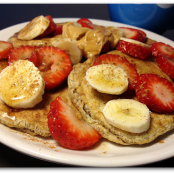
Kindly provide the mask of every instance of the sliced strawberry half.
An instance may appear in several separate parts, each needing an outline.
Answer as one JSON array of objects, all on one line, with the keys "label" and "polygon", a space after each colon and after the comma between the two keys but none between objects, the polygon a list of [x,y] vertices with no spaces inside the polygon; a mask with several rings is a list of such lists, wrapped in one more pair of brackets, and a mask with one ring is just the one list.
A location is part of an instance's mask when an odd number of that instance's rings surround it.
[{"label": "sliced strawberry half", "polygon": [[145,42],[146,38],[146,33],[143,31],[138,29],[125,27],[118,27],[122,29],[124,33],[124,37],[135,40],[142,42]]},{"label": "sliced strawberry half", "polygon": [[147,60],[150,58],[151,54],[150,46],[146,44],[142,43],[141,42],[130,39],[125,38],[121,38],[116,47],[116,49],[123,52],[124,53],[129,55],[140,59]]},{"label": "sliced strawberry half", "polygon": [[59,24],[56,24],[56,28],[49,34],[52,36],[61,35],[62,33],[63,25]]},{"label": "sliced strawberry half", "polygon": [[137,70],[135,68],[133,64],[132,64],[126,59],[118,55],[110,54],[104,54],[100,56],[101,57],[96,58],[93,64],[93,66],[99,65],[102,64],[111,64],[115,65],[124,69],[128,76],[129,82],[128,91],[131,92],[134,88],[134,83],[138,76]]},{"label": "sliced strawberry half", "polygon": [[15,61],[19,60],[20,59],[28,59],[36,49],[39,49],[39,47],[35,46],[31,46],[27,45],[29,46],[22,46],[12,49],[8,55],[8,63],[9,65]]},{"label": "sliced strawberry half", "polygon": [[89,19],[85,18],[81,18],[76,22],[82,25],[82,27],[91,28],[89,29],[94,29],[94,25],[93,24]]},{"label": "sliced strawberry half", "polygon": [[111,51],[111,44],[112,43],[109,42],[105,43],[102,49],[100,54],[102,54],[107,53],[110,49]]},{"label": "sliced strawberry half", "polygon": [[174,58],[174,48],[171,46],[161,42],[157,42],[153,44],[152,43],[150,50],[151,48],[152,54],[152,55],[156,57],[157,56],[159,55],[157,54],[163,54],[170,57],[170,58]]},{"label": "sliced strawberry half", "polygon": [[98,141],[101,137],[101,135],[93,128],[84,121],[78,119],[73,109],[68,105],[59,97],[57,97],[52,103],[50,107],[50,110],[48,114],[48,126],[51,134],[53,138],[59,142],[61,146],[71,149],[81,149],[88,148]]},{"label": "sliced strawberry half", "polygon": [[13,50],[13,45],[11,43],[4,41],[0,41],[0,59],[8,58],[7,57],[8,55],[11,50],[12,48]]},{"label": "sliced strawberry half", "polygon": [[59,86],[61,83],[65,81],[70,72],[71,72],[72,68],[71,60],[68,54],[64,51],[56,47],[46,46],[43,47],[34,52],[28,60],[33,62],[35,65],[41,72],[45,81],[45,89],[49,90],[54,89],[54,88]]},{"label": "sliced strawberry half", "polygon": [[138,100],[143,103],[147,105],[148,108],[152,111],[154,111],[160,113],[166,113],[174,111],[174,89],[173,84],[164,78],[161,77],[155,74],[141,74],[137,79],[136,83],[135,88],[136,95]]},{"label": "sliced strawberry half", "polygon": [[157,58],[156,56],[156,61],[158,64],[158,65],[162,71],[166,73],[167,75],[173,79],[174,79],[174,57],[173,59],[168,56],[162,55],[164,54],[158,54]]},{"label": "sliced strawberry half", "polygon": [[52,15],[49,15],[45,17],[50,21],[50,23],[48,27],[42,34],[37,37],[38,38],[42,38],[46,36],[56,29],[56,25],[53,20],[51,16]]}]

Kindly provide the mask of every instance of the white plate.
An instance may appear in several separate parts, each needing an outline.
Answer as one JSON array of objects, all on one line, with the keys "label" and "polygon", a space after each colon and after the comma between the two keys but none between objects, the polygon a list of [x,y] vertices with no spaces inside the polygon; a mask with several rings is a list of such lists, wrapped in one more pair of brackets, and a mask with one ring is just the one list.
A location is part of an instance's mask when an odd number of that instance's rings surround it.
[{"label": "white plate", "polygon": [[[59,146],[53,139],[49,138],[44,138],[46,139],[31,136],[11,129],[0,124],[0,142],[11,148],[12,148],[18,151],[37,158],[53,162],[81,166],[109,167],[134,166],[150,163],[169,158],[174,156],[174,130],[169,132],[164,135],[159,137],[153,142],[149,144],[140,146],[139,145],[129,146],[123,146],[112,143],[106,140],[102,139],[92,148],[85,150],[78,151],[65,149]],[[7,40],[14,33],[18,31],[24,27],[28,23],[18,24],[0,31],[0,40]],[[144,30],[149,38],[169,44],[174,47],[174,42],[161,36],[151,32]],[[129,26],[123,24],[107,21],[91,19],[92,23],[108,26]],[[77,21],[77,18],[62,18],[60,19],[53,19],[57,22]]]}]

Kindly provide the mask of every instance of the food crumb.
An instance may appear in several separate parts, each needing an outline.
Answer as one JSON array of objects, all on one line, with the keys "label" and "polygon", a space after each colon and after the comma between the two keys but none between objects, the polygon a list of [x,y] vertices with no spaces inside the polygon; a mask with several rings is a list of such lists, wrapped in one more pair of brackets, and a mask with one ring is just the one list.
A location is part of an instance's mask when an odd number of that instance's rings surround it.
[{"label": "food crumb", "polygon": [[165,142],[162,140],[161,140],[157,143],[161,143],[161,144]]}]

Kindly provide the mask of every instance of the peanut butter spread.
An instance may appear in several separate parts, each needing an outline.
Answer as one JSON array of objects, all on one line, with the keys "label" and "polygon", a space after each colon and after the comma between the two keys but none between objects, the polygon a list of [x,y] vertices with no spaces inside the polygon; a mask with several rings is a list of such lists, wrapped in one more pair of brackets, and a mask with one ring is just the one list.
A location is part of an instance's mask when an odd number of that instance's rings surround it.
[{"label": "peanut butter spread", "polygon": [[63,38],[69,38],[73,39],[78,40],[85,35],[88,30],[90,30],[90,29],[85,27],[81,27],[81,25],[75,22],[70,22],[66,23],[63,27],[63,29],[62,34]]},{"label": "peanut butter spread", "polygon": [[121,37],[121,33],[119,29],[112,27],[97,26],[97,24],[94,29],[95,30],[92,30],[88,28],[82,27],[77,23],[73,22],[69,22],[63,26],[63,32],[62,34],[63,38],[69,38],[74,39],[76,40],[78,45],[83,51],[83,53],[84,57],[88,58],[97,56],[100,54],[103,47],[107,42],[110,42],[111,44],[111,48],[114,48],[118,42],[120,37]]},{"label": "peanut butter spread", "polygon": [[103,47],[106,43],[110,42],[111,46],[111,48],[114,48],[122,35],[122,30],[115,27],[107,27],[96,25],[95,26],[93,30],[85,27],[82,27],[79,23],[73,22],[67,22],[63,24],[63,28],[62,35],[58,35],[54,37],[50,38],[35,39],[31,40],[25,41],[18,39],[18,36],[19,32],[16,33],[7,40],[12,43],[14,47],[18,47],[22,45],[41,46],[54,46],[56,42],[64,38],[69,38],[77,41],[77,44],[79,47],[83,52],[83,56],[88,59],[88,58],[93,57],[99,56]]}]

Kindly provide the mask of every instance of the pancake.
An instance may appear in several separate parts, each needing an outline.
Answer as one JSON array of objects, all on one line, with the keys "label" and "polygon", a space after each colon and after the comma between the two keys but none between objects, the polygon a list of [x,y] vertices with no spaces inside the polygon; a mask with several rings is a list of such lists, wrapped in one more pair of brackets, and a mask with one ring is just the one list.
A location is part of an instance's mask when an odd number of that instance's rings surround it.
[{"label": "pancake", "polygon": [[[45,137],[47,137],[51,136],[47,123],[47,115],[49,111],[51,102],[56,99],[57,96],[59,96],[77,112],[71,102],[68,95],[68,91],[67,82],[65,81],[62,85],[54,90],[47,92],[44,93],[42,102],[41,102],[34,107],[30,109],[14,109],[8,106],[0,100],[0,123],[12,128],[14,128],[20,130],[20,131],[28,133],[32,135],[37,135]],[[8,66],[7,60],[1,60],[0,63],[0,71],[6,67],[7,66]],[[79,118],[80,118],[80,114],[78,112],[77,115],[79,114]]]},{"label": "pancake", "polygon": [[[79,111],[83,117],[84,120],[94,128],[105,138],[113,142],[124,145],[141,144],[149,143],[159,136],[173,129],[174,127],[174,113],[166,114],[158,114],[154,112],[150,113],[151,120],[150,124],[150,128],[145,132],[141,133],[130,133],[117,128],[109,124],[106,120],[102,112],[104,107],[107,102],[113,99],[124,98],[132,99],[136,100],[135,94],[129,95],[123,95],[125,94],[119,96],[100,93],[89,85],[85,78],[86,72],[92,64],[95,59],[96,58],[92,58],[83,63],[75,65],[73,69],[68,78],[68,82],[69,94],[71,100],[75,106]],[[167,79],[173,83],[171,79],[164,73],[162,71],[155,62],[149,61],[145,61],[131,57],[117,50],[115,50],[108,53],[112,54],[116,54],[120,55],[125,58],[134,65],[137,70],[138,74],[149,73],[159,74],[158,75]]]}]

